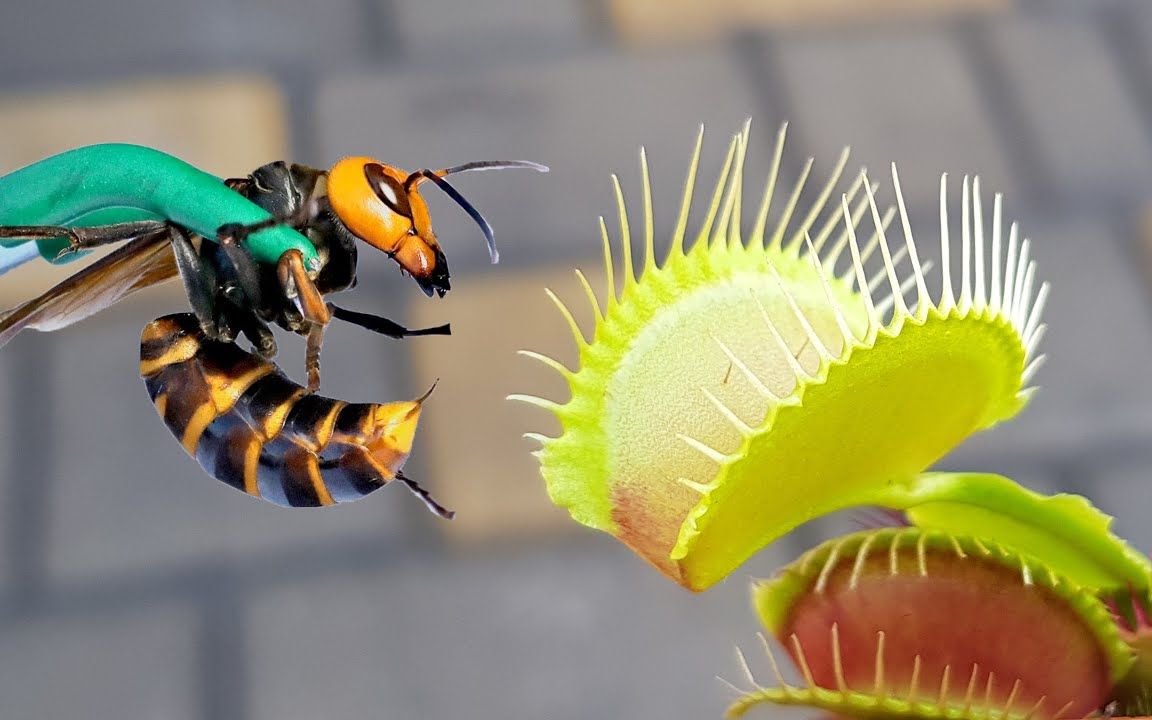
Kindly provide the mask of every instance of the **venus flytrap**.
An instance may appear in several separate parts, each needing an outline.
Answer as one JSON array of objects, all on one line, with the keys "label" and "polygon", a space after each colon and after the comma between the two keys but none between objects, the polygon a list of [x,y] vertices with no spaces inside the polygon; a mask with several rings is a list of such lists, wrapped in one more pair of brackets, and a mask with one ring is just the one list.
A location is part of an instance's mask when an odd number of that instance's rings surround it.
[{"label": "venus flytrap", "polygon": [[788,680],[768,639],[764,643],[774,682],[760,684],[740,654],[749,684],[728,710],[735,717],[763,704],[806,705],[843,717],[972,720],[1081,718],[1102,711],[1146,715],[1152,707],[1152,563],[1110,532],[1111,519],[1079,496],[1042,496],[996,474],[924,472],[969,435],[1016,415],[1033,393],[1048,285],[1038,281],[1029,243],[1012,224],[1005,232],[1001,196],[992,201],[990,227],[979,178],[960,182],[959,235],[955,237],[947,177],[940,182],[939,288],[930,292],[895,166],[890,169],[895,208],[878,206],[878,187],[863,170],[843,193],[837,190],[848,158],[845,150],[807,212],[798,210],[813,163],[808,161],[769,231],[785,132],[778,136],[766,189],[747,241],[742,237],[743,168],[749,128],[733,139],[696,240],[684,245],[701,149],[698,140],[668,255],[656,264],[649,171],[642,152],[644,257],[637,277],[623,193],[614,178],[622,247],[620,289],[606,226],[601,222],[608,287],[603,305],[583,274],[576,272],[597,319],[587,339],[562,301],[549,291],[580,347],[577,370],[528,351],[567,378],[571,396],[565,403],[513,396],[556,413],[564,431],[556,438],[532,434],[551,498],[584,524],[613,534],[666,575],[691,590],[708,589],[763,546],[805,521],[834,510],[865,505],[901,511],[911,527],[873,529],[829,541],[753,588],[753,603],[765,627],[796,667]]},{"label": "venus flytrap", "polygon": [[[528,396],[512,396],[555,413],[564,431],[556,438],[532,434],[550,496],[579,522],[614,535],[671,579],[692,590],[704,590],[724,578],[760,548],[815,516],[862,504],[907,507],[896,501],[925,495],[920,473],[974,432],[1014,416],[1028,400],[1031,380],[1044,357],[1038,353],[1047,285],[1038,282],[1028,240],[1002,225],[1002,200],[995,196],[989,228],[979,179],[960,183],[960,237],[952,238],[947,177],[940,183],[941,284],[935,295],[927,288],[930,263],[921,261],[894,165],[890,170],[896,207],[881,209],[876,198],[879,187],[863,171],[841,192],[846,150],[806,212],[799,209],[813,161],[787,193],[780,192],[783,128],[778,136],[766,188],[746,240],[742,214],[743,170],[749,137],[747,126],[733,140],[695,241],[685,242],[702,142],[698,139],[671,243],[662,263],[656,260],[648,164],[642,153],[644,256],[637,276],[629,220],[620,185],[614,180],[619,216],[622,278],[617,288],[615,261],[605,224],[601,224],[608,286],[602,303],[582,273],[577,275],[597,318],[587,338],[559,297],[549,291],[579,346],[579,367],[572,370],[536,352],[525,353],[559,371],[569,383],[570,398],[564,403]],[[1115,574],[1120,583],[1148,574],[1128,567]],[[769,226],[778,194],[784,198],[774,226]]]}]

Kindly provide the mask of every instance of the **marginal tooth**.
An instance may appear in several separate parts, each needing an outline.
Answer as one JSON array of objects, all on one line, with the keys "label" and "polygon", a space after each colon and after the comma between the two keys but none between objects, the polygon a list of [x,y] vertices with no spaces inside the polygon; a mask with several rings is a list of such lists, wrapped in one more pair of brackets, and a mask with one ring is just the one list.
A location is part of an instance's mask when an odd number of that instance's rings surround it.
[{"label": "marginal tooth", "polygon": [[520,394],[511,394],[505,397],[507,400],[519,402],[541,408],[549,411],[555,413],[561,410],[563,406],[553,401],[535,396]]},{"label": "marginal tooth", "polygon": [[735,649],[737,660],[743,673],[750,684],[753,688],[758,688],[759,686],[742,651],[738,647]]},{"label": "marginal tooth", "polygon": [[809,342],[821,357],[825,360],[833,360],[832,356],[817,334],[804,313],[791,293],[787,288],[774,265],[769,264],[769,268],[784,298],[791,308],[795,317],[801,325],[807,336]]},{"label": "marginal tooth", "polygon": [[806,235],[805,238],[812,264],[820,279],[824,290],[826,299],[833,313],[842,337],[842,346],[840,356],[844,356],[845,352],[854,341],[855,337],[848,325],[840,304],[835,298],[823,265],[812,243],[811,238]]},{"label": "marginal tooth", "polygon": [[[874,229],[862,251],[862,259],[866,264],[879,246],[880,236],[879,229]],[[896,211],[894,207],[889,206],[884,212],[879,228],[885,231],[889,228],[891,223],[895,216]],[[875,183],[871,187],[878,188],[880,183]],[[872,192],[874,197],[875,191]]]},{"label": "marginal tooth", "polygon": [[911,228],[900,184],[896,166],[893,162],[891,167],[894,191],[900,216],[906,244],[917,288],[917,316],[926,313],[930,303],[930,299]]},{"label": "marginal tooth", "polygon": [[1024,586],[1033,586],[1033,581],[1032,572],[1026,558],[1022,555],[1019,558],[1021,574],[1021,581]]},{"label": "marginal tooth", "polygon": [[871,546],[876,536],[873,534],[869,534],[861,545],[857,552],[851,575],[849,581],[849,588],[854,590],[858,587]]},{"label": "marginal tooth", "polygon": [[645,253],[644,262],[645,273],[655,269],[654,229],[652,193],[648,161],[644,147],[640,147],[640,155],[644,208],[644,249]]},{"label": "marginal tooth", "polygon": [[1012,310],[1008,317],[1012,321],[1013,325],[1017,324],[1015,318],[1020,314],[1024,301],[1024,287],[1027,270],[1029,265],[1030,243],[1029,239],[1024,239],[1021,244],[1020,256],[1015,271],[1015,278],[1013,292]]},{"label": "marginal tooth", "polygon": [[[729,242],[734,247],[739,246],[743,247],[741,232],[743,221],[743,174],[744,163],[742,161],[740,171],[736,178],[737,188],[734,207],[734,221],[729,224]],[[741,133],[745,153],[750,142],[752,118],[747,117]]]},{"label": "marginal tooth", "polygon": [[1002,196],[999,192],[994,195],[992,241],[991,282],[990,303],[994,312],[998,312],[1001,306],[1002,297],[1001,284],[1002,219]]},{"label": "marginal tooth", "polygon": [[821,190],[819,195],[802,222],[800,226],[792,236],[788,244],[789,248],[797,246],[807,235],[819,214],[824,208],[835,187],[839,182],[850,155],[850,147],[844,147],[830,176]]},{"label": "marginal tooth", "polygon": [[1001,302],[1001,315],[1006,318],[1010,317],[1014,307],[1015,283],[1015,278],[1017,266],[1018,240],[1018,225],[1014,222],[1010,227],[1008,252],[1005,265],[1004,276],[1003,298]]},{"label": "marginal tooth", "polygon": [[1032,291],[1035,278],[1036,265],[1034,261],[1029,263],[1025,276],[1021,296],[1021,302],[1014,313],[1013,323],[1018,332],[1023,332],[1027,314],[1030,310],[1032,305]]},{"label": "marginal tooth", "polygon": [[927,546],[928,534],[921,534],[918,539],[917,544],[917,554],[918,572],[923,577],[928,577],[927,558]]},{"label": "marginal tooth", "polygon": [[902,536],[895,532],[891,537],[888,550],[889,558],[889,575],[894,577],[899,575],[899,550]]},{"label": "marginal tooth", "polygon": [[781,246],[783,237],[786,232],[797,204],[811,171],[814,161],[814,157],[809,157],[806,161],[800,176],[795,185],[787,203],[770,242],[770,246]]},{"label": "marginal tooth", "polygon": [[749,425],[730,408],[706,388],[701,387],[700,390],[706,397],[740,434],[744,436],[749,436],[754,432],[754,428]]},{"label": "marginal tooth", "polygon": [[973,302],[977,311],[981,311],[988,303],[985,288],[984,253],[984,231],[982,197],[979,175],[973,180],[975,234],[974,239],[975,286]]},{"label": "marginal tooth", "polygon": [[712,243],[721,243],[727,238],[731,244],[733,225],[735,225],[735,236],[739,238],[739,196],[741,191],[743,170],[747,147],[746,138],[742,132],[734,136],[737,144],[734,167],[731,176],[728,180],[718,224],[711,240]]},{"label": "marginal tooth", "polygon": [[750,368],[722,341],[717,338],[713,337],[713,340],[730,361],[746,378],[761,395],[766,398],[772,400],[779,400],[780,398],[770,390]]},{"label": "marginal tooth", "polygon": [[983,704],[984,708],[992,708],[993,689],[995,684],[995,673],[990,670],[986,677],[985,690]]},{"label": "marginal tooth", "polygon": [[[897,293],[883,297],[876,306],[877,311],[882,318],[893,306],[898,297],[903,304],[903,297],[911,288],[915,282],[915,276],[908,276],[901,284]],[[930,262],[924,265],[929,269],[933,266]],[[905,305],[905,315],[909,314]]]},{"label": "marginal tooth", "polygon": [[832,549],[825,561],[822,567],[817,580],[813,587],[812,593],[816,594],[823,594],[826,590],[832,571],[834,570],[839,559],[841,548],[841,544],[836,544]]},{"label": "marginal tooth", "polygon": [[752,243],[758,248],[763,248],[765,244],[765,229],[773,198],[781,164],[783,149],[787,132],[788,124],[784,123],[780,128],[777,135],[772,162],[761,203],[752,232]]},{"label": "marginal tooth", "polygon": [[1069,700],[1066,704],[1059,709],[1052,717],[1055,718],[1064,718],[1069,710],[1075,702],[1075,700]]},{"label": "marginal tooth", "polygon": [[1031,338],[1039,324],[1045,306],[1047,301],[1050,289],[1050,283],[1044,282],[1041,286],[1036,299],[1033,304],[1023,330],[1022,336],[1027,344],[1031,344]]},{"label": "marginal tooth", "polygon": [[676,226],[672,238],[666,259],[666,263],[675,255],[683,254],[684,246],[684,239],[698,171],[704,136],[704,125],[701,124],[687,175]]},{"label": "marginal tooth", "polygon": [[937,705],[941,707],[946,707],[945,704],[949,698],[951,668],[951,664],[946,664],[943,669],[941,679],[939,691],[937,699]]},{"label": "marginal tooth", "polygon": [[886,634],[882,629],[877,632],[877,646],[874,663],[874,674],[873,693],[880,699],[884,699],[887,695],[887,691],[885,677],[885,646]]},{"label": "marginal tooth", "polygon": [[539,433],[531,432],[527,432],[522,435],[524,438],[538,442],[540,445],[545,446],[551,441],[555,439],[551,437],[543,435]]},{"label": "marginal tooth", "polygon": [[1040,709],[1047,700],[1047,696],[1045,695],[1040,698],[1023,716],[1020,720],[1031,720],[1039,713]]},{"label": "marginal tooth", "polygon": [[870,191],[868,195],[874,222],[878,232],[880,248],[882,253],[885,267],[893,293],[893,299],[895,303],[895,312],[901,316],[909,315],[900,287],[884,230],[881,217],[876,204],[874,196]]},{"label": "marginal tooth", "polygon": [[729,458],[729,456],[688,435],[677,433],[677,437],[682,441],[708,458],[719,464],[725,463]]},{"label": "marginal tooth", "polygon": [[566,377],[572,376],[573,372],[561,363],[553,358],[531,350],[518,350],[516,354],[536,360],[549,367]]},{"label": "marginal tooth", "polygon": [[618,176],[613,174],[611,178],[616,199],[621,237],[622,255],[622,271],[624,275],[624,285],[625,289],[636,283],[629,223],[627,213],[627,209]]},{"label": "marginal tooth", "polygon": [[793,655],[801,671],[802,676],[810,689],[818,687],[816,683],[805,653],[797,635],[794,632],[790,637],[790,641],[793,647]]},{"label": "marginal tooth", "polygon": [[1041,323],[1026,340],[1025,355],[1026,359],[1033,356],[1047,330],[1047,324]]},{"label": "marginal tooth", "polygon": [[[817,253],[822,252],[827,240],[839,225],[841,218],[839,212],[832,212],[826,219],[816,236],[813,243]],[[863,178],[857,175],[845,196],[850,204],[855,201],[863,182]],[[834,267],[835,261],[836,248],[842,250],[846,239],[846,233],[841,232],[836,245],[826,259],[830,267]]]},{"label": "marginal tooth", "polygon": [[594,291],[589,281],[585,275],[580,269],[576,269],[575,274],[595,314],[598,321],[603,321],[604,315]]},{"label": "marginal tooth", "polygon": [[714,678],[736,694],[741,696],[747,694],[747,690],[738,687],[734,684],[721,676],[718,675]]},{"label": "marginal tooth", "polygon": [[940,305],[940,311],[947,314],[956,304],[952,283],[948,212],[947,211],[947,173],[943,173],[940,180],[940,219],[942,278],[942,287]]},{"label": "marginal tooth", "polygon": [[853,223],[846,197],[842,197],[842,212],[844,217],[849,238],[849,243],[857,284],[861,291],[861,295],[864,300],[867,314],[868,324],[865,341],[870,341],[877,331],[880,325],[880,319],[874,304],[871,291],[867,287],[867,282]]},{"label": "marginal tooth", "polygon": [[914,702],[918,699],[918,688],[922,662],[921,656],[918,653],[914,658],[909,690],[907,697],[908,702]]},{"label": "marginal tooth", "polygon": [[[835,268],[844,249],[848,242],[848,233],[846,227],[840,230],[836,243],[827,254],[826,263],[831,268]],[[851,210],[850,217],[853,230],[857,229],[867,209],[867,197],[862,197]],[[846,282],[851,282],[854,277],[854,269],[850,264],[839,277]],[[829,222],[843,220],[843,213],[834,213]],[[861,174],[853,186],[854,190],[862,184],[864,178]],[[850,204],[857,192],[852,192],[843,198]],[[872,183],[872,190],[875,194],[880,189],[880,183]]]},{"label": "marginal tooth", "polygon": [[1043,366],[1046,361],[1046,355],[1042,354],[1035,357],[1028,365],[1023,372],[1021,384],[1023,385],[1031,382],[1037,371]]},{"label": "marginal tooth", "polygon": [[838,623],[833,622],[831,629],[831,645],[834,675],[837,688],[840,692],[846,693],[849,689],[845,680],[838,627]]},{"label": "marginal tooth", "polygon": [[774,653],[769,642],[763,633],[757,633],[769,661],[777,686],[782,688],[788,686],[780,669]]},{"label": "marginal tooth", "polygon": [[[922,277],[927,277],[935,267],[935,263],[929,260],[922,263],[921,270]],[[922,311],[918,305],[916,309],[916,317],[921,318],[925,317],[929,308],[931,307],[931,300],[929,297],[925,303],[925,309]]]},{"label": "marginal tooth", "polygon": [[766,309],[757,295],[752,295],[766,326],[781,352],[788,366],[798,380],[807,380],[812,379],[812,375],[807,372],[799,362],[797,356],[801,351],[793,351],[768,314]]},{"label": "marginal tooth", "polygon": [[611,245],[604,217],[600,215],[599,220],[599,225],[601,232],[602,240],[607,292],[606,301],[606,309],[609,309],[617,303],[619,299],[614,277],[614,261],[611,250]]},{"label": "marginal tooth", "polygon": [[963,179],[962,192],[962,253],[961,292],[959,302],[960,313],[967,313],[971,306],[972,301],[971,290],[971,211],[969,178],[966,174]]},{"label": "marginal tooth", "polygon": [[[881,283],[888,278],[886,267],[874,273],[868,282],[868,287],[871,292],[875,292]],[[897,250],[892,256],[892,261],[894,266],[898,268],[909,252],[906,246]]]},{"label": "marginal tooth", "polygon": [[963,709],[961,713],[961,717],[967,717],[971,710],[974,699],[975,690],[978,680],[980,669],[978,663],[973,663],[965,693]]},{"label": "marginal tooth", "polygon": [[578,324],[565,304],[555,294],[552,290],[546,288],[545,292],[550,299],[561,313],[567,323],[572,334],[578,345],[582,348],[588,344]]},{"label": "marginal tooth", "polygon": [[739,135],[733,137],[729,145],[727,156],[716,184],[709,209],[704,222],[697,236],[694,246],[703,243],[707,243],[711,235],[712,228],[720,208],[721,203],[732,169],[739,142]]}]

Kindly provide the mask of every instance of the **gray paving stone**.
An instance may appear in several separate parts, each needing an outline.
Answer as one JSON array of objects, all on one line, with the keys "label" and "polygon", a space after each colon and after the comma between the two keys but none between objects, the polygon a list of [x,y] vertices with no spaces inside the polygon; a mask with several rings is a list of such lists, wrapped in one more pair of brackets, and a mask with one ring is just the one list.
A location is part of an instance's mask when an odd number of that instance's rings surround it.
[{"label": "gray paving stone", "polygon": [[179,1],[119,0],[113,3],[79,4],[63,0],[48,0],[24,6],[6,5],[0,13],[0,84],[25,85],[41,78],[102,78],[111,72],[155,73],[165,71],[199,69],[243,61],[259,64],[291,62],[301,67],[347,58],[369,48],[368,43],[384,32],[369,26],[363,12],[366,5],[358,0],[335,0],[321,4],[301,1],[279,2],[272,0],[209,0],[193,4]]},{"label": "gray paving stone", "polygon": [[81,615],[64,618],[45,618],[3,630],[4,643],[0,653],[0,714],[7,720],[40,720],[44,718],[85,718],[91,720],[117,720],[128,717],[173,720],[197,720],[201,717],[197,686],[197,616],[185,607],[143,607],[137,612],[103,616]]},{"label": "gray paving stone", "polygon": [[[162,309],[142,303],[114,310],[54,337],[59,351],[57,387],[64,405],[53,430],[62,439],[55,460],[56,476],[45,479],[52,491],[48,559],[53,578],[61,581],[104,576],[120,572],[133,574],[177,568],[186,563],[227,562],[270,551],[303,548],[346,536],[405,534],[413,523],[428,522],[424,508],[399,488],[389,488],[356,504],[326,509],[287,510],[249,498],[205,475],[160,422],[137,376],[139,332],[147,320],[163,312],[181,309],[177,300]],[[413,396],[417,391],[404,388],[393,369],[401,367],[396,342],[339,326],[333,329],[323,356],[324,392],[337,396],[380,401]],[[302,377],[303,354],[299,343],[284,343],[279,358],[293,377]]]},{"label": "gray paving stone", "polygon": [[413,564],[340,582],[310,583],[255,596],[250,634],[253,720],[294,720],[318,717],[347,718],[385,713],[387,717],[468,718],[546,717],[555,720],[596,717],[660,718],[720,716],[731,695],[713,676],[740,681],[732,647],[741,645],[758,668],[765,665],[754,636],[759,627],[748,604],[748,573],[761,577],[793,554],[780,548],[770,549],[719,587],[697,597],[675,587],[610,539],[464,556],[436,564]]},{"label": "gray paving stone", "polygon": [[854,148],[853,170],[865,164],[873,176],[889,187],[888,170],[890,162],[899,164],[905,197],[912,212],[936,207],[939,174],[946,171],[957,178],[966,173],[980,174],[988,184],[1012,195],[1014,180],[966,63],[946,29],[933,25],[913,24],[887,27],[791,32],[774,37],[765,59],[781,76],[788,113],[806,154],[826,155],[848,143]]},{"label": "gray paving stone", "polygon": [[488,60],[539,52],[551,54],[585,45],[591,40],[590,13],[586,3],[576,0],[494,0],[483,3],[460,3],[449,0],[377,0],[391,5],[407,56],[424,61],[456,61],[473,58]]},{"label": "gray paving stone", "polygon": [[[711,134],[700,183],[706,188],[713,182],[727,139],[756,108],[731,55],[713,50],[679,50],[675,52],[633,55],[606,53],[565,60],[542,61],[528,66],[458,67],[451,73],[429,71],[342,73],[322,81],[316,107],[322,163],[347,154],[372,154],[401,167],[441,166],[488,158],[528,158],[551,165],[552,173],[542,176],[521,172],[459,177],[457,187],[486,215],[497,231],[504,262],[514,266],[562,256],[598,256],[597,215],[615,215],[609,173],[619,172],[639,226],[638,148],[647,144],[655,188],[659,237],[666,238],[675,222],[683,178],[699,122],[708,122]],[[429,189],[435,226],[454,267],[480,266],[487,261],[477,229],[450,201]],[[772,128],[759,127],[748,177],[761,178]]]},{"label": "gray paving stone", "polygon": [[1051,14],[1028,16],[993,25],[991,34],[1012,91],[1019,100],[1041,152],[1043,164],[1053,173],[1059,202],[1088,198],[1120,199],[1143,198],[1152,179],[1152,146],[1128,87],[1124,83],[1108,47],[1108,38],[1092,23],[1074,15]]}]

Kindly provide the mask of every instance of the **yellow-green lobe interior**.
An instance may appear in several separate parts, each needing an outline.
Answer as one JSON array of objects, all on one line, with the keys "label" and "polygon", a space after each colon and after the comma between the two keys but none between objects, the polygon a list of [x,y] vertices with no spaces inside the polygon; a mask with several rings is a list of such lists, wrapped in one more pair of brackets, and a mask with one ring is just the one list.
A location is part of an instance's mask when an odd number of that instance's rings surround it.
[{"label": "yellow-green lobe interior", "polygon": [[835,510],[863,504],[879,504],[888,485],[911,479],[978,429],[1016,413],[1024,353],[1016,333],[1000,320],[946,318],[933,311],[922,323],[906,318],[898,331],[880,333],[873,344],[854,347],[846,359],[825,364],[818,379],[800,387],[798,403],[779,407],[743,444],[737,455],[720,470],[715,489],[699,502],[682,529],[673,557],[678,561],[690,588],[704,589],[723,578],[759,549],[807,520]]},{"label": "yellow-green lobe interior", "polygon": [[[779,252],[724,251],[720,259],[715,251],[702,246],[692,253],[699,263],[689,269],[710,280],[689,291],[671,292],[672,281],[681,283],[685,278],[666,277],[649,291],[670,290],[664,305],[636,336],[607,385],[604,430],[613,440],[608,470],[613,483],[613,517],[623,540],[671,575],[679,572],[668,557],[678,537],[680,522],[700,500],[700,492],[682,484],[680,479],[709,484],[716,476],[719,464],[681,439],[686,435],[724,454],[739,450],[743,436],[706,395],[705,389],[750,427],[762,423],[772,403],[757,382],[777,397],[789,397],[798,385],[780,342],[772,336],[764,316],[771,318],[784,342],[803,367],[815,372],[821,359],[768,269],[768,264],[789,266],[791,276],[805,276],[803,285],[793,279],[782,279],[808,309],[807,319],[830,352],[841,354],[844,343],[818,277],[808,263]],[[837,282],[837,294],[847,303],[855,298]],[[865,324],[862,305],[854,318],[857,327]],[[735,363],[721,348],[721,342],[739,360]],[[752,381],[738,362],[757,377]],[[667,275],[674,276],[681,268],[669,268]]]}]

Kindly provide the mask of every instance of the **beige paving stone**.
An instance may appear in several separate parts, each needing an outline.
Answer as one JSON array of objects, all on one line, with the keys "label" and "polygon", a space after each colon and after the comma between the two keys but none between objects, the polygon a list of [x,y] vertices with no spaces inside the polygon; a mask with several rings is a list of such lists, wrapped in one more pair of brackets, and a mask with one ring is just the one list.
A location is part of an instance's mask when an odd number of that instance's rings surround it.
[{"label": "beige paving stone", "polygon": [[607,6],[617,34],[629,43],[644,44],[707,40],[724,33],[743,29],[866,21],[888,22],[895,18],[910,18],[1002,9],[1011,4],[1006,0],[873,0],[866,2],[855,0],[721,0],[705,3],[693,0],[610,0]]},{"label": "beige paving stone", "polygon": [[[123,84],[40,93],[0,95],[0,173],[6,173],[47,156],[82,145],[104,142],[130,142],[156,147],[220,176],[241,175],[268,161],[285,158],[288,152],[286,109],[280,92],[273,80],[255,75],[219,75],[181,78],[162,78]],[[9,273],[0,284],[0,307],[7,307],[27,299],[79,269],[90,259],[62,266],[36,262]],[[181,294],[178,282],[165,285],[169,294]]]}]

